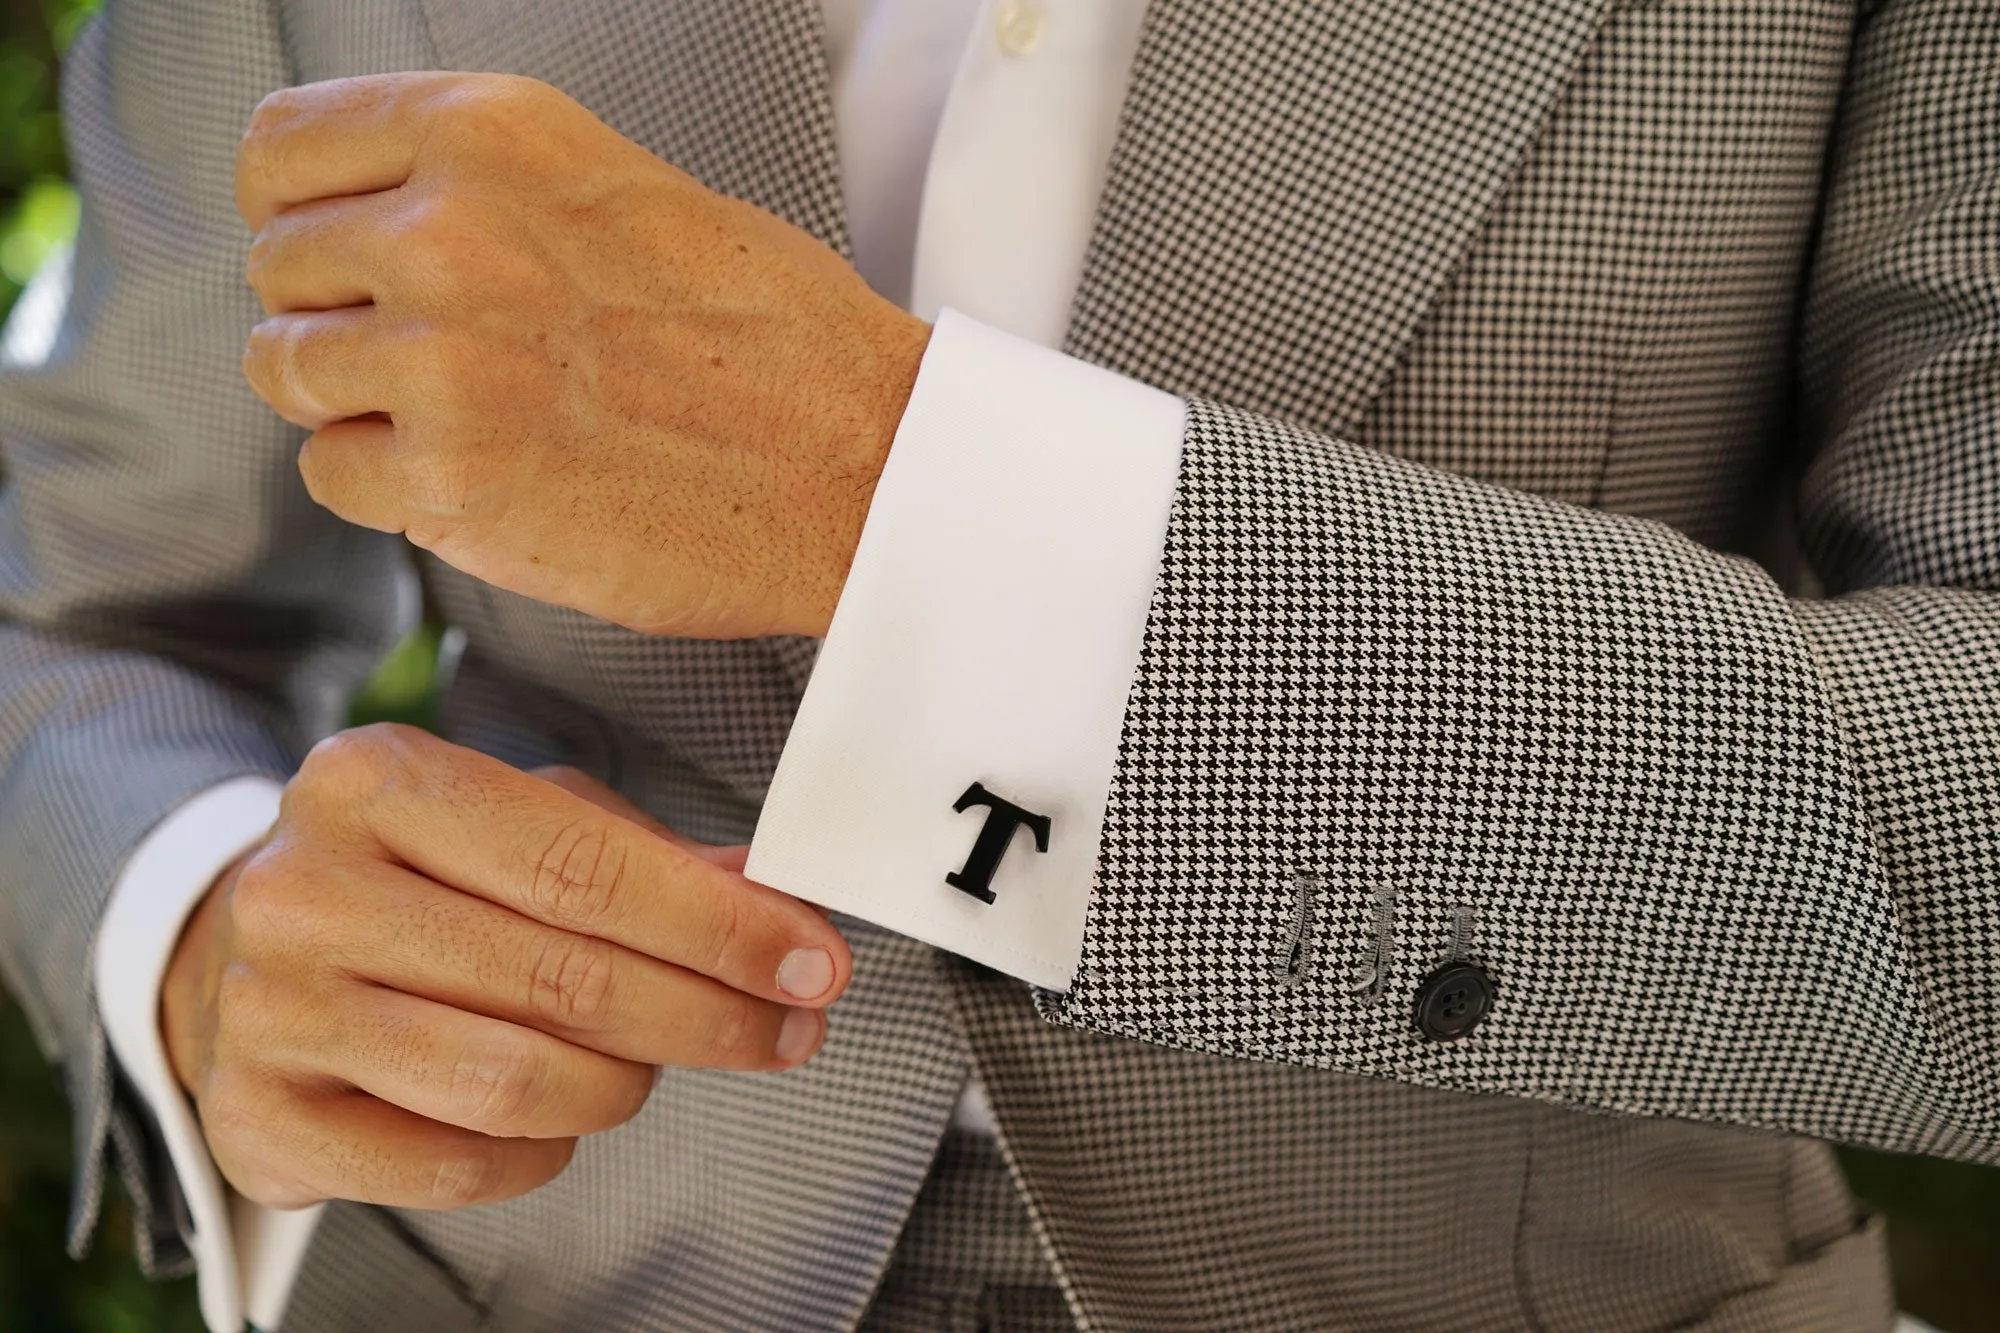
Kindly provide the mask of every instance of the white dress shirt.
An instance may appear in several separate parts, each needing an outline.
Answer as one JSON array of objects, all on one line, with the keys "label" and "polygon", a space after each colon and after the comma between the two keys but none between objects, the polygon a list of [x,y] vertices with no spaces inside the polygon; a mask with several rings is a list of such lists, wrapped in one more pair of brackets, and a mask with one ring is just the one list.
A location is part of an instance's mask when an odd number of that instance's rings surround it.
[{"label": "white dress shirt", "polygon": [[[1182,401],[1053,352],[1066,328],[1136,43],[1145,0],[823,0],[841,172],[857,269],[875,288],[936,325],[845,588],[762,813],[747,868],[756,880],[929,941],[1041,985],[1066,986],[1076,965],[1118,735],[1178,472]],[[114,1054],[153,1112],[188,1201],[203,1314],[211,1329],[276,1328],[319,1213],[264,1210],[226,1192],[168,1064],[157,1027],[158,987],[180,927],[216,873],[260,836],[276,815],[277,785],[248,777],[209,790],[165,818],[127,859],[100,927],[95,960],[97,997]],[[984,815],[952,806],[973,781],[1051,820],[1046,854],[1020,833],[1003,858],[986,905],[943,880],[965,860]],[[991,1124],[976,1083],[960,1103],[960,1124]]]}]

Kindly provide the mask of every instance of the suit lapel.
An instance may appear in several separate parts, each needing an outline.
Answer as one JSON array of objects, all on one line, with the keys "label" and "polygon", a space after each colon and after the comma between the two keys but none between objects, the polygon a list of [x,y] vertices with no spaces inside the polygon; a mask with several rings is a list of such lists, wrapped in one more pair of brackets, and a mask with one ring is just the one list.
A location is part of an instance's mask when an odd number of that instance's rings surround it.
[{"label": "suit lapel", "polygon": [[616,129],[720,191],[750,200],[800,225],[845,254],[848,249],[833,134],[830,89],[818,0],[421,0],[440,61],[447,68],[524,74],[559,86]]},{"label": "suit lapel", "polygon": [[[1229,0],[1152,0],[1068,337],[1070,351],[1179,392],[1196,393],[1327,430],[1350,430],[1381,386],[1580,63],[1612,0]],[[818,0],[421,0],[443,66],[527,74],[558,85],[624,133],[718,189],[759,203],[848,252]]]},{"label": "suit lapel", "polygon": [[1167,388],[1214,398],[1333,432],[1351,429],[1381,386],[1586,53],[1611,0],[1155,0],[1148,14],[1068,340],[1070,351]]}]

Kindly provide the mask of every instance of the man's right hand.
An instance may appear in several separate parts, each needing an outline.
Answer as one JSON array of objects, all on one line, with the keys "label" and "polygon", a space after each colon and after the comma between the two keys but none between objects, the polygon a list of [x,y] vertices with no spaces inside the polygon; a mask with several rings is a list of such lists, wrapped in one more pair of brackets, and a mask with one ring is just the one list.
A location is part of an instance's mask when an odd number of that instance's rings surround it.
[{"label": "man's right hand", "polygon": [[775,1071],[803,1063],[824,1039],[823,1013],[849,979],[852,958],[839,932],[811,906],[741,877],[742,849],[708,848],[677,837],[600,784],[570,769],[529,774],[406,727],[375,726],[342,733],[314,749],[286,790],[274,830],[211,889],[178,942],[162,992],[161,1021],[172,1067],[194,1100],[220,1172],[248,1199],[284,1208],[337,1197],[405,1207],[448,1208],[512,1197],[548,1181],[566,1166],[578,1136],[622,1124],[642,1107],[660,1065]]}]

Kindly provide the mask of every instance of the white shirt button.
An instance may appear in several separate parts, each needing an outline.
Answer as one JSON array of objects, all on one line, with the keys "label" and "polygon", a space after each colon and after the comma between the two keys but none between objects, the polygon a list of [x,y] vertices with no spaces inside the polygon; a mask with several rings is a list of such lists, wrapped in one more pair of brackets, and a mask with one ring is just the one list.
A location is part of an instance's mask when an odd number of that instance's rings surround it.
[{"label": "white shirt button", "polygon": [[1040,44],[1046,24],[1046,14],[1042,6],[1026,0],[1002,0],[995,11],[995,36],[1000,49],[1010,55],[1020,57],[1030,55]]}]

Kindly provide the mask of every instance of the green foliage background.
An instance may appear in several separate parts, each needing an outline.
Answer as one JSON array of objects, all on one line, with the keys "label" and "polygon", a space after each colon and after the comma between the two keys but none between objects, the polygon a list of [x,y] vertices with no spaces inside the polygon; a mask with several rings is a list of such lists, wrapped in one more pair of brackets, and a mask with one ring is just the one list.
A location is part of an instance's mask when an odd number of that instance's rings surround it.
[{"label": "green foliage background", "polygon": [[[114,1182],[92,1254],[79,1265],[64,1256],[61,1238],[69,1186],[68,1106],[19,1014],[0,992],[0,1330],[14,1333],[198,1333],[192,1280],[155,1284],[142,1279],[130,1255],[128,1213]],[[1862,1152],[1844,1152],[1843,1158],[1855,1190],[1889,1215],[1900,1300],[1905,1307],[1949,1333],[2000,1333],[2000,1170]],[[74,232],[78,206],[66,180],[62,135],[54,95],[61,55],[99,0],[0,0],[0,313],[5,311],[36,270]],[[439,649],[438,631],[427,626],[397,648],[354,704],[356,721],[390,718],[424,724],[430,718]]]}]

